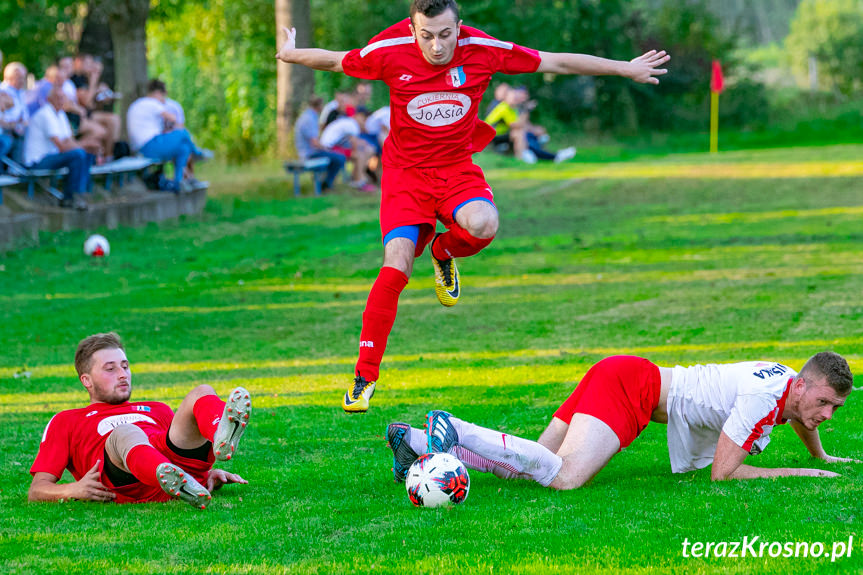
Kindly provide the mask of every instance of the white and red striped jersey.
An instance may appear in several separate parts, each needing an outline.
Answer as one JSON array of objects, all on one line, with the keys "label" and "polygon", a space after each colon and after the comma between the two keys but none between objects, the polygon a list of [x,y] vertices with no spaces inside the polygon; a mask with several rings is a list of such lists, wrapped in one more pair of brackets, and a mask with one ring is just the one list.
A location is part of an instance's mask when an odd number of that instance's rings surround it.
[{"label": "white and red striped jersey", "polygon": [[443,66],[427,63],[410,31],[408,18],[377,34],[364,48],[349,51],[341,62],[346,75],[369,80],[382,80],[390,87],[391,132],[384,146],[383,161],[384,167],[407,168],[416,166],[437,167],[454,164],[469,158],[471,154],[482,150],[495,135],[494,130],[478,118],[478,108],[492,75],[497,72],[509,74],[533,73],[538,69],[541,59],[537,51],[493,38],[479,30],[462,25],[452,60]]},{"label": "white and red striped jersey", "polygon": [[774,362],[761,361],[730,364],[715,364],[673,367],[668,399],[668,446],[672,472],[680,473],[706,467],[712,463],[720,433],[725,432],[734,443],[752,454],[760,453],[770,441],[769,435],[775,425],[783,423],[782,414],[792,379],[797,375],[790,367]]}]

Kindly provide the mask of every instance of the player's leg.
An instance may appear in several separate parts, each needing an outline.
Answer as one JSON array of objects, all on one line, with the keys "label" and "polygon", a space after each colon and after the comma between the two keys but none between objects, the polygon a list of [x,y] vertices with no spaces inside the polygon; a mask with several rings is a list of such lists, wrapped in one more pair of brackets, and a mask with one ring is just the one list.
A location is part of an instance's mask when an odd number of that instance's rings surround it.
[{"label": "player's leg", "polygon": [[165,455],[152,446],[146,433],[140,428],[131,424],[124,424],[116,427],[109,436],[105,445],[105,452],[109,460],[105,462],[106,467],[112,465],[121,471],[131,474],[140,482],[154,487],[159,487],[170,495],[178,497],[197,507],[204,508],[211,499],[209,492],[191,475],[175,464]]},{"label": "player's leg", "polygon": [[223,460],[231,459],[248,423],[251,409],[251,400],[249,392],[242,387],[238,387],[231,391],[226,401],[221,400],[210,385],[199,385],[185,397],[176,411],[168,433],[167,442],[169,448],[179,454],[187,456],[206,446],[208,451],[210,443],[216,459]]},{"label": "player's leg", "polygon": [[343,409],[350,413],[359,413],[367,411],[379,374],[380,366],[397,313],[399,297],[409,280],[413,265],[414,256],[419,235],[419,226],[403,226],[392,231],[385,237],[384,258],[383,265],[370,292],[364,312],[359,348],[359,357],[355,369],[355,378],[353,386],[346,392],[343,401]]},{"label": "player's leg", "polygon": [[550,423],[537,440],[537,442],[553,452],[558,452],[566,436],[569,425],[556,417],[552,417]]},{"label": "player's leg", "polygon": [[562,458],[539,443],[476,425],[459,419],[443,411],[431,411],[428,416],[429,452],[449,452],[457,457],[470,468],[492,473],[503,478],[521,478],[534,480],[544,486],[550,486],[562,467]]},{"label": "player's leg", "polygon": [[549,486],[556,489],[566,490],[581,487],[596,475],[620,449],[620,440],[612,428],[598,418],[586,414],[576,413],[569,424],[565,439],[557,452],[563,462],[559,472]]},{"label": "player's leg", "polygon": [[408,423],[395,422],[388,425],[386,430],[387,446],[393,451],[393,472],[395,482],[404,482],[409,468],[420,455],[426,452],[427,440],[426,435],[422,429],[412,428]]}]

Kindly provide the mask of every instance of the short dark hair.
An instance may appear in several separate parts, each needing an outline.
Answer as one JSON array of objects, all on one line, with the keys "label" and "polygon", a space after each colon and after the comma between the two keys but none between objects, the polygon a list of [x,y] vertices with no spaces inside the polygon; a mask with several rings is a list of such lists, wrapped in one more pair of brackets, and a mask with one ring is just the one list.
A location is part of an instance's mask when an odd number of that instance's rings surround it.
[{"label": "short dark hair", "polygon": [[89,373],[92,366],[92,357],[98,351],[105,349],[118,349],[125,350],[122,342],[117,334],[113,332],[107,333],[98,333],[87,337],[79,342],[75,356],[75,368],[79,376],[85,373]]},{"label": "short dark hair", "polygon": [[824,378],[829,386],[840,395],[845,396],[851,393],[853,386],[853,376],[846,360],[840,355],[830,351],[825,351],[817,354],[809,359],[798,374],[806,381]]},{"label": "short dark hair", "polygon": [[158,92],[162,92],[167,94],[166,84],[162,81],[158,79],[154,78],[155,79],[150,79],[147,85],[147,93]]},{"label": "short dark hair", "polygon": [[458,23],[459,18],[459,8],[455,0],[413,0],[410,10],[410,19],[412,23],[415,14],[420,13],[427,17],[436,17],[448,10],[452,10]]}]

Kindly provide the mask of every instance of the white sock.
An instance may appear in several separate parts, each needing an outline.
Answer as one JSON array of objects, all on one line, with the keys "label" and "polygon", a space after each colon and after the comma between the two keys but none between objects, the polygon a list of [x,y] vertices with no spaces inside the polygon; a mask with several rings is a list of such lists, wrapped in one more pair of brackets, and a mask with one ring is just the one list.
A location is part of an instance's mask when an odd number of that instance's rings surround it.
[{"label": "white sock", "polygon": [[[500,477],[509,478],[513,477],[528,478],[548,487],[562,467],[562,458],[536,442],[485,428],[469,423],[451,416],[450,421],[458,433],[458,447],[450,451],[465,463],[469,463],[474,469],[491,472]],[[469,452],[465,453],[459,451],[459,447]]]},{"label": "white sock", "polygon": [[408,441],[411,448],[419,455],[425,454],[428,449],[428,443],[427,436],[424,430],[411,427],[410,426],[408,436]]}]

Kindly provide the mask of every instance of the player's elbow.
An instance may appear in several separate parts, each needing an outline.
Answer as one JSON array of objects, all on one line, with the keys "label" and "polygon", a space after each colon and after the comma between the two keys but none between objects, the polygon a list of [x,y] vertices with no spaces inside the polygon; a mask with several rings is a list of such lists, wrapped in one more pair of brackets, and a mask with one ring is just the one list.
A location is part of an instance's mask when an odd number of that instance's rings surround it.
[{"label": "player's elbow", "polygon": [[715,482],[728,480],[733,478],[733,473],[714,464],[711,468],[711,481]]}]

